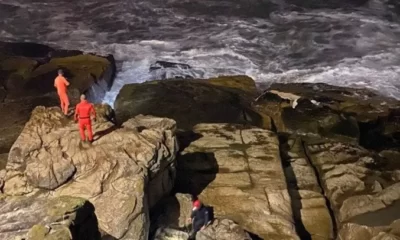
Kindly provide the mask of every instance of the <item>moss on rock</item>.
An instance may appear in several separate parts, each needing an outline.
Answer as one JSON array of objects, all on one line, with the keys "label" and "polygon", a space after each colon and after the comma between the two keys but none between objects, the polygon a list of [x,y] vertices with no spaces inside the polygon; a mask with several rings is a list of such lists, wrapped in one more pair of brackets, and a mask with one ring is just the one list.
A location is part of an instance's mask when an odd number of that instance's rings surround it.
[{"label": "moss on rock", "polygon": [[151,115],[176,119],[179,128],[188,130],[198,123],[243,123],[258,126],[268,126],[268,116],[258,114],[252,107],[250,102],[255,95],[255,85],[253,80],[247,77],[239,76],[237,77],[224,77],[205,80],[168,80],[147,82],[140,84],[133,84],[125,85],[118,94],[115,104],[115,110],[117,119],[120,123],[138,114]]},{"label": "moss on rock", "polygon": [[[71,107],[78,102],[80,93],[89,93],[89,97],[100,99],[111,86],[115,69],[114,62],[111,57],[103,57],[90,54],[83,54],[79,51],[60,50],[56,50],[44,45],[32,43],[8,43],[0,42],[0,90],[0,110],[3,120],[0,124],[0,132],[2,132],[0,139],[0,153],[8,152],[12,144],[16,139],[28,119],[33,108],[39,105],[46,106],[59,106],[59,100],[54,87],[54,80],[57,75],[57,69],[62,68],[71,84],[68,89],[68,93]],[[91,93],[97,94],[92,96]]]},{"label": "moss on rock", "polygon": [[[77,88],[81,93],[89,89],[91,85],[101,78],[105,71],[110,67],[111,63],[107,59],[93,55],[88,54],[86,55],[81,55],[62,58],[56,58],[52,59],[47,63],[40,66],[32,72],[31,79],[27,82],[26,87],[30,89],[36,89],[42,92],[54,91],[53,82],[59,68],[62,68],[65,72],[65,74],[71,84],[70,88]],[[39,81],[42,84],[38,84]]]}]

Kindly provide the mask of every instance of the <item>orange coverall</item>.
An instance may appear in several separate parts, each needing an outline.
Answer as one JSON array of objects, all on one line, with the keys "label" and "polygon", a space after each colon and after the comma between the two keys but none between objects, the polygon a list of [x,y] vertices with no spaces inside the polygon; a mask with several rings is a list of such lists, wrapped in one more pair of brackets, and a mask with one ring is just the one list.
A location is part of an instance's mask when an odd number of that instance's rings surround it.
[{"label": "orange coverall", "polygon": [[91,122],[90,115],[93,114],[95,120],[96,118],[96,113],[93,104],[89,103],[87,100],[82,100],[76,107],[75,114],[74,119],[75,117],[75,121],[78,120],[79,129],[82,142],[86,140],[85,132],[85,128],[88,132],[88,139],[89,141],[93,141],[93,136]]},{"label": "orange coverall", "polygon": [[61,75],[59,75],[55,78],[54,83],[54,85],[57,90],[58,95],[60,100],[61,109],[64,114],[66,115],[68,114],[69,100],[67,93],[67,85],[68,87],[70,83],[66,80],[66,78]]}]

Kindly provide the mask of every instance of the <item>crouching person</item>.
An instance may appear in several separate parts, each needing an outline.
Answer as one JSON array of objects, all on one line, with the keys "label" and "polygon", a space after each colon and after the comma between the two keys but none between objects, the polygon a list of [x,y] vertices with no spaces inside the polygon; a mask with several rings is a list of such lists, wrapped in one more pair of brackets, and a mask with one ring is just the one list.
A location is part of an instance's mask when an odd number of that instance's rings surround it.
[{"label": "crouching person", "polygon": [[187,240],[194,240],[198,231],[202,230],[210,223],[212,219],[210,219],[210,214],[208,210],[199,200],[195,200],[193,203],[193,207],[190,220],[192,224],[192,229],[189,234],[189,239]]}]

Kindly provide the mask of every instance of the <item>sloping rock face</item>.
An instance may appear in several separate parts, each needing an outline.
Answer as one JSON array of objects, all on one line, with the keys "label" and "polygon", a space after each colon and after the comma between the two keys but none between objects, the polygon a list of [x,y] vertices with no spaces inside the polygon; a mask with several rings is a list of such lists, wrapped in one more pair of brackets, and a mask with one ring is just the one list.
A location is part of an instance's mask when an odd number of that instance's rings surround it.
[{"label": "sloping rock face", "polygon": [[268,89],[263,96],[259,98],[256,109],[272,117],[275,125],[279,132],[286,132],[305,135],[319,135],[319,136],[355,144],[359,143],[366,147],[376,149],[392,147],[396,148],[400,147],[400,103],[394,99],[380,96],[372,92],[366,90],[345,88],[321,84],[302,84],[274,84]]},{"label": "sloping rock face", "polygon": [[179,128],[185,130],[190,130],[195,125],[199,123],[249,123],[256,126],[262,126],[266,128],[270,128],[270,118],[257,113],[252,109],[251,102],[256,95],[256,89],[254,81],[251,78],[243,76],[233,76],[231,77],[222,77],[204,80],[170,80],[154,81],[137,84],[128,84],[123,87],[116,98],[115,107],[116,116],[118,121],[122,122],[138,114],[152,115],[160,117],[167,117],[176,120]]},{"label": "sloping rock face", "polygon": [[105,119],[101,119],[93,125],[95,140],[92,145],[79,144],[80,140],[77,125],[62,115],[58,108],[52,108],[36,107],[32,113],[31,118],[14,144],[10,152],[6,168],[7,172],[5,181],[4,192],[8,195],[30,195],[40,192],[46,192],[51,196],[75,196],[87,199],[94,205],[100,228],[110,237],[118,239],[147,239],[149,224],[148,208],[171,190],[174,182],[175,166],[174,167],[175,156],[178,149],[175,134],[176,125],[174,120],[141,115],[127,121],[119,128]]},{"label": "sloping rock face", "polygon": [[29,43],[6,43],[0,42],[0,111],[2,114],[2,120],[0,124],[0,130],[2,133],[0,137],[0,153],[7,153],[28,120],[31,112],[35,107],[40,105],[47,106],[59,106],[59,102],[54,85],[54,79],[57,75],[57,71],[60,67],[65,71],[65,75],[71,83],[68,92],[71,104],[71,108],[79,99],[79,93],[87,93],[90,99],[94,101],[101,99],[111,86],[115,72],[115,65],[112,56],[104,57],[88,54],[84,54],[78,51],[56,50],[44,45]]},{"label": "sloping rock face", "polygon": [[0,239],[9,240],[19,239],[36,240],[52,240],[61,239],[65,240],[80,239],[94,240],[100,238],[100,234],[97,226],[97,222],[93,205],[81,198],[64,196],[50,199],[43,197],[39,198],[27,197],[9,197],[0,199]]},{"label": "sloping rock face", "polygon": [[215,217],[231,219],[246,230],[264,239],[299,239],[295,230],[289,194],[287,190],[284,172],[282,168],[279,150],[279,142],[276,134],[270,131],[248,126],[229,124],[197,124],[192,131],[199,136],[186,147],[178,158],[177,191],[190,193],[194,195],[199,195],[201,201],[214,208]]},{"label": "sloping rock face", "polygon": [[320,180],[335,216],[336,222],[340,229],[345,223],[351,223],[358,224],[370,227],[383,226],[389,226],[396,220],[400,219],[400,180],[399,178],[400,166],[398,159],[392,160],[370,152],[358,146],[335,142],[313,142],[309,141],[305,143],[305,148],[311,162],[316,168]]}]

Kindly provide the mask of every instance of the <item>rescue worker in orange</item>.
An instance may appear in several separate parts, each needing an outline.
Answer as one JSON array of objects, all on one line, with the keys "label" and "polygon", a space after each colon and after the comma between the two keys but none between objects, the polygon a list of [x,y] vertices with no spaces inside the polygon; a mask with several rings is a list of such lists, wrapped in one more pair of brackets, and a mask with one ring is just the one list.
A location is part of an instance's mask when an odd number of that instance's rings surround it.
[{"label": "rescue worker in orange", "polygon": [[88,140],[89,142],[93,142],[93,135],[91,121],[91,115],[93,115],[93,120],[96,121],[96,113],[93,104],[89,103],[86,99],[86,97],[83,93],[80,98],[81,102],[77,104],[74,117],[75,121],[78,121],[79,129],[82,142],[86,142],[85,130],[87,130],[88,134]]},{"label": "rescue worker in orange", "polygon": [[57,90],[58,95],[60,100],[61,109],[64,114],[66,115],[68,114],[69,100],[67,92],[67,88],[70,84],[63,75],[64,75],[62,70],[60,68],[58,71],[58,75],[55,79],[54,82],[54,86]]}]

